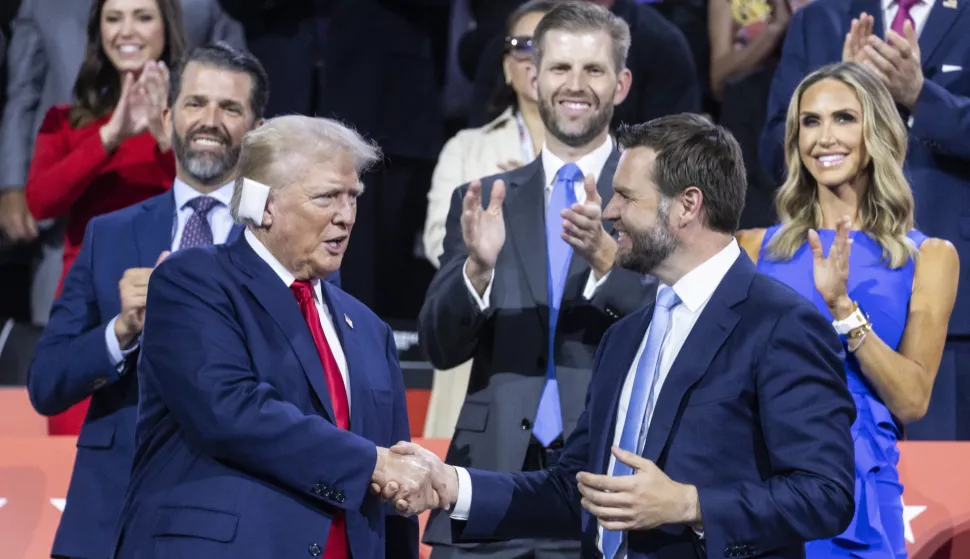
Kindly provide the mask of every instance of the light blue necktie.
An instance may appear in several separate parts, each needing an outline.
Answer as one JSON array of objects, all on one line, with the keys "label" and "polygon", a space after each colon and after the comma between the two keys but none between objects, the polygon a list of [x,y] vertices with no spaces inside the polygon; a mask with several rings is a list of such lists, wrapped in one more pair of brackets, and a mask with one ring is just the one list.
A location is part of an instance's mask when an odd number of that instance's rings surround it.
[{"label": "light blue necktie", "polygon": [[561,237],[562,225],[562,211],[577,202],[575,191],[575,183],[583,180],[583,173],[575,163],[567,163],[559,169],[546,209],[545,222],[548,263],[549,333],[546,379],[533,428],[533,434],[540,443],[547,447],[562,431],[562,420],[555,362],[554,344],[557,320],[563,291],[573,250]]},{"label": "light blue necktie", "polygon": [[[655,379],[659,366],[662,347],[670,326],[671,310],[681,302],[677,295],[671,287],[664,286],[659,293],[643,351],[639,358],[634,380],[629,404],[619,446],[623,449],[639,455],[643,428],[646,423],[646,413],[652,398]],[[602,538],[602,546],[605,559],[614,559],[623,539],[623,532],[604,530]],[[613,468],[612,476],[625,476],[633,473],[630,467],[617,460]]]}]

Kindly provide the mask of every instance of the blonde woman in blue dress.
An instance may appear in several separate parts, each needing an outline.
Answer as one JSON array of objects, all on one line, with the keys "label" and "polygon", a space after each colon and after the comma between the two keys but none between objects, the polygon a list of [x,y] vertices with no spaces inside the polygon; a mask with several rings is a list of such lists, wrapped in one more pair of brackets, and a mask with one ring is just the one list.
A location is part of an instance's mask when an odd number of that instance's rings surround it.
[{"label": "blonde woman in blue dress", "polygon": [[855,515],[846,532],[831,540],[808,542],[807,558],[845,557],[901,559],[906,557],[901,486],[897,468],[903,426],[925,415],[940,361],[959,279],[959,263],[956,249],[947,241],[927,237],[913,226],[913,196],[903,171],[908,132],[886,88],[868,68],[852,62],[827,66],[806,77],[795,92],[788,111],[785,145],[789,176],[777,193],[776,206],[782,222],[768,229],[741,231],[737,238],[761,271],[778,279],[812,300],[844,338],[846,379],[857,406],[857,418],[852,428],[856,455]]}]

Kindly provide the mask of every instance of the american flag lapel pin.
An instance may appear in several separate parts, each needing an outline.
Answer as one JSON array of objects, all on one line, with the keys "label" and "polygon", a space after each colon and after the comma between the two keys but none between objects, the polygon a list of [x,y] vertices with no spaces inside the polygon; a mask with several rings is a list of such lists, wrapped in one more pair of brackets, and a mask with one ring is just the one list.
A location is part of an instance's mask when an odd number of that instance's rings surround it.
[{"label": "american flag lapel pin", "polygon": [[351,319],[350,319],[348,315],[344,314],[344,318],[347,325],[352,329],[354,328],[353,323]]}]

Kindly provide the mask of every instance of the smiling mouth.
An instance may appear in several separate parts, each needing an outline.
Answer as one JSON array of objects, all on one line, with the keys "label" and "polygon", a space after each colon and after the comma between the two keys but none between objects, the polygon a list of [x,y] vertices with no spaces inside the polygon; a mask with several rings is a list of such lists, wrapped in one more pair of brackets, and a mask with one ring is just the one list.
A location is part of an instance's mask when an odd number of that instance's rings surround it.
[{"label": "smiling mouth", "polygon": [[226,145],[222,140],[210,137],[200,137],[198,136],[193,138],[191,142],[192,146],[196,147],[207,148],[220,148]]},{"label": "smiling mouth", "polygon": [[824,168],[829,168],[838,166],[845,162],[846,158],[846,154],[833,154],[829,155],[823,155],[815,157],[816,161]]},{"label": "smiling mouth", "polygon": [[125,44],[117,47],[117,49],[121,54],[126,56],[135,55],[139,53],[143,50],[144,46],[140,45]]},{"label": "smiling mouth", "polygon": [[592,104],[587,101],[577,100],[570,100],[560,100],[557,104],[564,109],[565,109],[567,113],[576,114],[583,114],[592,109]]}]

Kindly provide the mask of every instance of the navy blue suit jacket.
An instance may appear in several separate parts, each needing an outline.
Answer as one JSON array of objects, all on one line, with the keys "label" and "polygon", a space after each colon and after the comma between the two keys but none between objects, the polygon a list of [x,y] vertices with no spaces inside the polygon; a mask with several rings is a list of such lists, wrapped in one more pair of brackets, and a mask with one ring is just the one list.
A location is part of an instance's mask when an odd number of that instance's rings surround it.
[{"label": "navy blue suit jacket", "polygon": [[[836,536],[848,526],[854,509],[854,452],[850,429],[856,410],[845,383],[841,343],[831,326],[800,294],[758,272],[743,253],[721,282],[692,329],[660,391],[642,455],[657,464],[672,480],[697,486],[705,539],[701,540],[684,524],[629,534],[629,559],[662,559],[744,557],[802,558],[805,541]],[[579,472],[607,473],[620,391],[654,311],[650,306],[612,325],[599,345],[585,410],[555,469],[513,474],[469,470],[472,481],[472,505],[467,522],[452,522],[463,540],[527,537],[582,538],[584,558],[596,557],[597,520],[581,508],[575,475]]]},{"label": "navy blue suit jacket", "polygon": [[[48,325],[39,341],[29,370],[28,389],[34,408],[45,416],[60,413],[90,396],[90,408],[77,442],[78,450],[66,505],[53,546],[53,554],[79,558],[102,559],[110,554],[132,462],[138,390],[134,367],[137,353],[130,354],[119,370],[112,365],[105,340],[105,327],[120,311],[119,282],[127,268],[153,267],[162,252],[171,248],[175,210],[174,195],[168,192],[127,208],[94,218],[88,225],[79,255],[65,279],[61,295],[53,306]],[[242,228],[236,226],[229,235],[232,240]]]},{"label": "navy blue suit jacket", "polygon": [[392,330],[364,305],[328,282],[322,290],[347,361],[350,384],[350,430],[336,428],[321,360],[293,293],[241,235],[231,244],[178,251],[159,265],[151,277],[138,371],[140,394],[134,465],[123,510],[117,557],[126,559],[156,557],[312,557],[321,555],[335,511],[345,512],[350,545],[354,559],[417,558],[417,520],[401,517],[368,490],[376,459],[376,445],[387,447],[409,438],[405,391]]},{"label": "navy blue suit jacket", "polygon": [[[905,168],[916,199],[915,214],[917,227],[931,237],[943,238],[954,244],[961,258],[961,276],[970,273],[970,128],[970,30],[970,9],[966,0],[951,3],[939,0],[934,3],[919,39],[922,65],[925,82],[912,115],[902,110],[904,121],[913,116]],[[766,123],[760,145],[760,157],[767,170],[781,183],[785,171],[783,142],[787,107],[797,86],[805,76],[824,65],[841,60],[843,43],[852,19],[864,12],[875,16],[874,35],[885,38],[882,4],[880,0],[816,0],[796,12],[790,22],[783,48],[783,54],[775,73],[769,99]],[[970,282],[961,282],[949,329],[951,335],[970,335]]]}]

